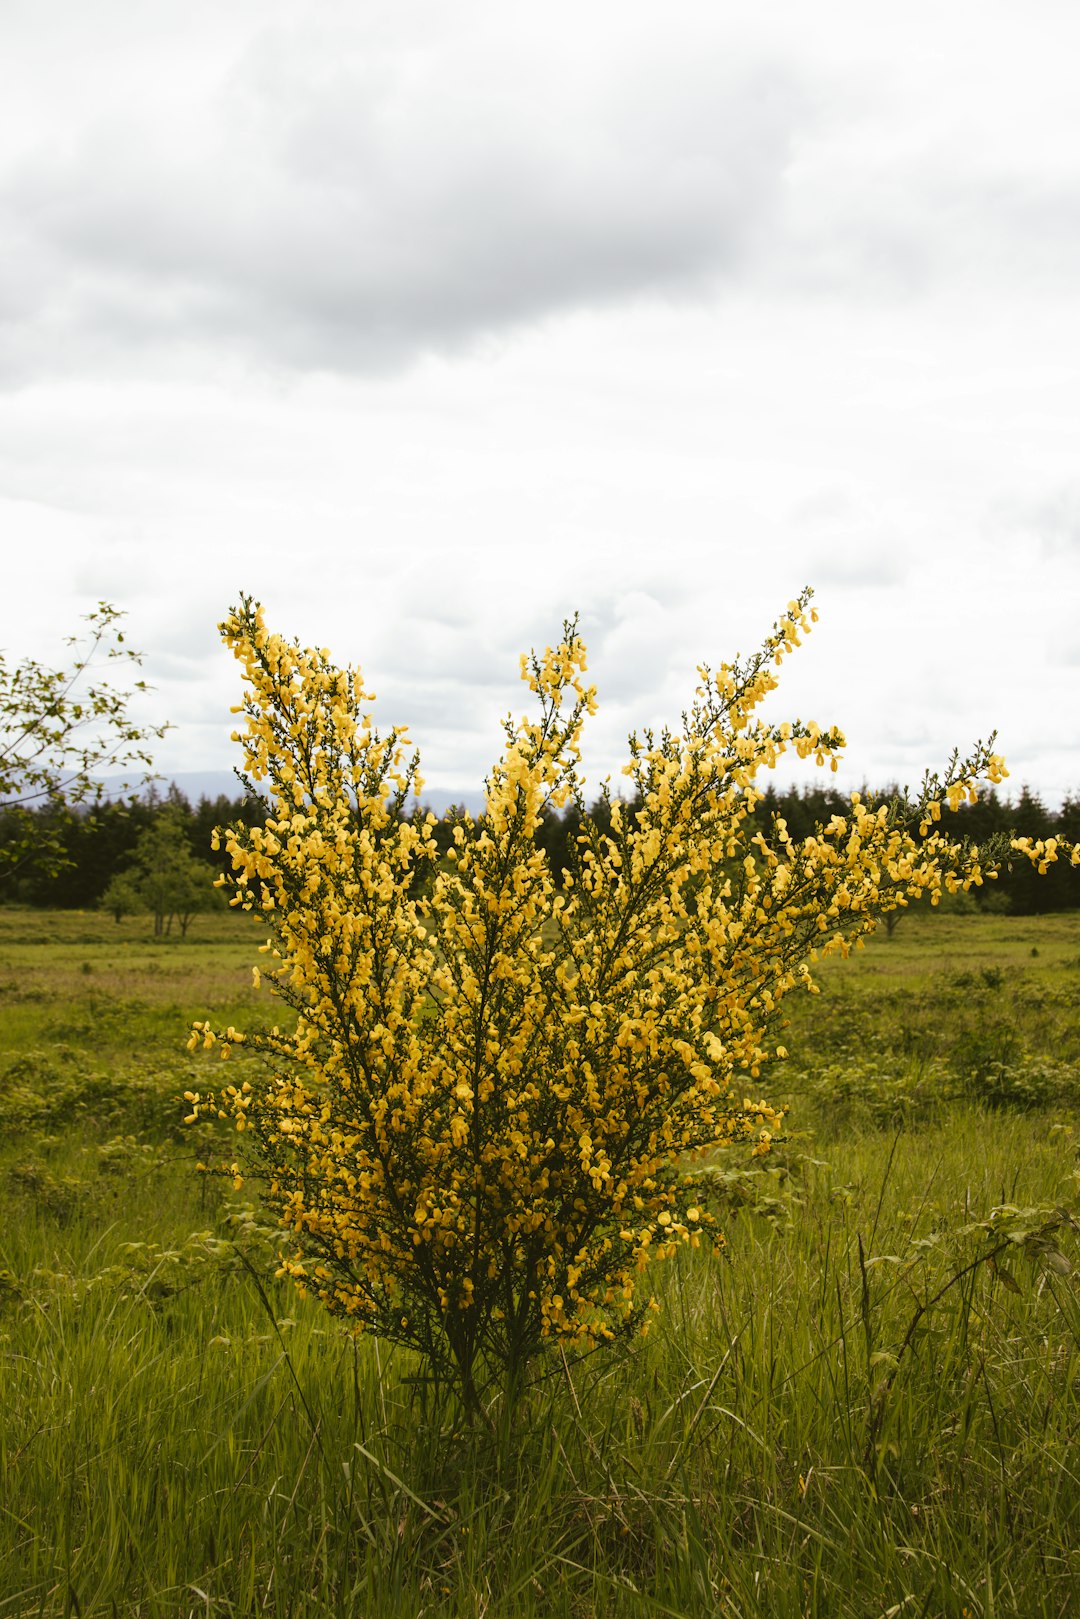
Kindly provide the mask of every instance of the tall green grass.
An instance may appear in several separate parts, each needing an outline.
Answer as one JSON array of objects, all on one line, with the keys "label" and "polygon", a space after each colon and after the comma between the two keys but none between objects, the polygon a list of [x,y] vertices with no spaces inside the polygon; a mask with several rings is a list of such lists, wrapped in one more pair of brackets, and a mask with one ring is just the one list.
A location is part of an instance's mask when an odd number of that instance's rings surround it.
[{"label": "tall green grass", "polygon": [[[1067,1264],[1076,1233],[1052,1211],[1076,1205],[1075,1141],[1031,1118],[987,1119],[969,1112],[938,1131],[851,1141],[837,1162],[800,1162],[791,1177],[798,1207],[785,1223],[728,1211],[729,1255],[685,1254],[657,1274],[661,1310],[647,1339],[570,1367],[554,1352],[507,1430],[472,1430],[415,1364],[347,1336],[274,1280],[267,1235],[227,1201],[180,1239],[186,1192],[177,1165],[151,1174],[133,1151],[123,1205],[105,1212],[94,1202],[59,1217],[31,1196],[5,1245],[0,1613],[126,1613],[617,1613],[1069,1615],[1080,1589],[1080,1300]],[[989,1220],[1001,1202],[1042,1211],[1029,1219]]]},{"label": "tall green grass", "polygon": [[[183,950],[155,988],[130,981],[132,1052],[45,1038],[9,1058],[0,1085],[0,1615],[502,1615],[961,1616],[1063,1619],[1080,1610],[1080,1316],[1075,1072],[1065,1059],[1077,1015],[1068,936],[1058,947],[1036,925],[1012,961],[1000,940],[971,932],[975,952],[927,972],[907,923],[805,1008],[819,1020],[792,1049],[803,1064],[788,1142],[766,1160],[722,1159],[703,1172],[703,1188],[729,1238],[723,1257],[686,1251],[654,1274],[659,1307],[647,1336],[571,1365],[553,1350],[518,1409],[474,1428],[420,1366],[372,1341],[357,1341],[274,1278],[274,1240],[244,1196],[196,1174],[176,1102],[196,1060],[155,1037],[141,1007],[185,1002],[196,966]],[[1013,1058],[1062,1068],[1049,1106],[1017,1093],[974,1101],[964,1041],[982,992],[1018,1032]],[[92,972],[72,971],[63,939],[41,946],[36,966],[56,1014],[84,1006],[88,981],[115,969],[115,951],[79,940]],[[937,1045],[927,1059],[904,1049],[905,997],[937,997]],[[1056,996],[1056,1052],[1042,1052],[1014,979]],[[185,1016],[218,1015],[250,957],[250,941],[233,939],[214,1004],[185,1007]],[[949,976],[999,966],[1003,980],[956,997]],[[925,1097],[903,1107],[889,1094],[919,1062]],[[0,980],[19,978],[6,953],[0,912]],[[828,1075],[855,1076],[839,1100]]]}]

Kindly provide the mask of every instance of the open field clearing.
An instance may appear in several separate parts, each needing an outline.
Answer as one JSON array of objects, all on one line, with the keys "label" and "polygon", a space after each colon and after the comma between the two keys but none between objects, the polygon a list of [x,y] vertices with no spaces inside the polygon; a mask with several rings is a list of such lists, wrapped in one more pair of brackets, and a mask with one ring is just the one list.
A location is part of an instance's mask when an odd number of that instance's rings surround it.
[{"label": "open field clearing", "polygon": [[251,989],[251,967],[264,936],[247,918],[228,913],[199,917],[187,941],[154,938],[146,915],[115,922],[101,913],[57,912],[4,908],[0,910],[0,1026],[4,1051],[19,1052],[67,1044],[83,1053],[93,1052],[125,1059],[151,1053],[171,1060],[183,1046],[184,1031],[196,1008],[209,1007],[214,1016],[238,1020],[260,1015],[267,1003]]},{"label": "open field clearing", "polygon": [[756,1161],[742,1149],[702,1167],[702,1196],[728,1235],[726,1256],[686,1251],[655,1271],[659,1308],[647,1337],[572,1365],[550,1354],[508,1432],[473,1428],[402,1352],[353,1338],[274,1276],[276,1245],[248,1191],[198,1175],[180,1093],[203,1082],[211,1059],[183,1050],[190,1021],[273,1022],[273,1003],[249,987],[261,933],[242,916],[198,917],[186,942],[150,939],[148,920],[0,909],[0,1368],[0,1615],[129,1615],[714,1615],[1067,1619],[1080,1605],[1080,912],[1040,918],[917,915],[821,973],[822,994],[787,1001],[789,1061],[754,1087],[791,1104],[786,1142]]}]

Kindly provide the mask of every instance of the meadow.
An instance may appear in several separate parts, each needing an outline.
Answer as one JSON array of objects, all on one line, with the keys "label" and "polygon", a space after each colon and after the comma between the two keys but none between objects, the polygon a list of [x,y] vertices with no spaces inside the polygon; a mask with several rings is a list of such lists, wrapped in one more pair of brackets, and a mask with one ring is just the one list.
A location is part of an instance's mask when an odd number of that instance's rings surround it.
[{"label": "meadow", "polygon": [[208,1143],[183,1126],[182,1091],[203,1083],[209,1058],[183,1049],[190,1020],[272,1021],[270,1003],[250,986],[260,932],[236,914],[197,918],[187,941],[152,939],[147,919],[0,908],[0,1480],[0,1615],[490,1615],[848,1616],[852,1619],[1065,1619],[1080,1607],[1080,916],[915,915],[819,974],[823,993],[787,1001],[790,1057],[759,1088],[790,1106],[784,1142],[760,1160],[736,1150],[700,1165],[702,1195],[728,1236],[725,1255],[686,1251],[655,1270],[658,1309],[648,1335],[572,1363],[553,1350],[512,1418],[492,1431],[473,1425],[405,1353],[357,1339],[275,1277],[275,1239],[249,1190],[195,1171]]}]

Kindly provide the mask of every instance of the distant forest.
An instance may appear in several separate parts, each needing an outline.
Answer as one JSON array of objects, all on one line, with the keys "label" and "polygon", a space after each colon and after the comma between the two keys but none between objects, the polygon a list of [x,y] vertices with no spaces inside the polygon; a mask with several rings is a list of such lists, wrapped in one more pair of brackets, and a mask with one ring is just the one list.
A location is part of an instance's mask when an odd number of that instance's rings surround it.
[{"label": "distant forest", "polygon": [[[109,907],[127,891],[127,879],[142,873],[144,892],[155,845],[181,840],[185,866],[212,878],[228,864],[225,856],[210,849],[213,829],[235,823],[260,824],[265,811],[256,799],[202,798],[193,806],[175,786],[162,795],[153,792],[133,802],[106,802],[84,812],[39,810],[44,830],[54,833],[63,850],[63,868],[53,874],[35,870],[31,859],[13,874],[3,887],[3,902],[72,909]],[[1017,800],[1002,799],[989,788],[979,794],[978,803],[961,808],[951,826],[980,845],[999,832],[1042,838],[1056,835],[1080,842],[1080,799],[1067,799],[1059,812],[1048,810],[1036,795],[1024,789]],[[986,908],[1029,914],[1080,908],[1080,871],[1061,862],[1040,878],[1026,861],[1019,861],[971,898]],[[792,836],[798,839],[850,810],[849,796],[837,789],[767,790],[755,813],[762,832],[768,835],[774,815],[783,815]],[[572,805],[561,814],[547,810],[536,840],[546,851],[557,878],[570,863],[570,851],[582,814]],[[450,846],[455,812],[452,808],[440,820],[435,833],[441,849]],[[221,894],[207,883],[206,903],[196,902],[195,909],[207,909]],[[0,808],[0,845],[12,833]],[[587,812],[596,820],[604,820],[604,806],[601,800]],[[871,796],[880,802],[892,796],[892,788]]]}]

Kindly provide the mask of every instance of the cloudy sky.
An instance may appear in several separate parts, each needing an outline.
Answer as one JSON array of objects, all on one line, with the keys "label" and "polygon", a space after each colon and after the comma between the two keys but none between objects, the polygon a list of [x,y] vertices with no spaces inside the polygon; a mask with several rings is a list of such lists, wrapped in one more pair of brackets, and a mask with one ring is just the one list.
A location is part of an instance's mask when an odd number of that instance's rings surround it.
[{"label": "cloudy sky", "polygon": [[801,585],[813,584],[822,622],[788,670],[773,712],[841,724],[849,737],[845,782],[909,780],[996,726],[1013,773],[1055,802],[1080,786],[1080,13],[1074,0],[910,0],[903,8],[852,1],[550,0],[410,0],[1,0],[0,22],[0,522],[6,562],[0,640],[8,655],[59,659],[61,638],[100,597],[123,606],[157,692],[143,714],[175,724],[157,756],[164,773],[231,766],[237,677],[214,627],[242,590],[263,599],[271,625],[363,666],[385,721],[409,723],[434,789],[477,789],[499,743],[501,716],[523,707],[516,654],[557,637],[564,617],[579,611],[601,700],[586,757],[593,779],[622,763],[627,729],[676,718],[693,692],[695,664],[751,650]]}]

